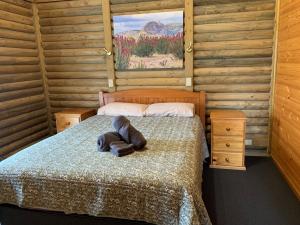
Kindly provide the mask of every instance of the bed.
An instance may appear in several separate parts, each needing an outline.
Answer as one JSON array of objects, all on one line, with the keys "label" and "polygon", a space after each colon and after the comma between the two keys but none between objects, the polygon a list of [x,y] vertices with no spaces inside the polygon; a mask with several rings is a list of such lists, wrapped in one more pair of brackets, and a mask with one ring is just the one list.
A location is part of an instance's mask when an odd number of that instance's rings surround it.
[{"label": "bed", "polygon": [[129,117],[132,124],[143,133],[148,141],[147,148],[143,151],[134,153],[124,157],[115,157],[108,152],[102,153],[97,151],[96,142],[98,136],[102,133],[112,130],[111,123],[112,116],[94,116],[73,127],[33,145],[23,150],[0,163],[0,204],[10,204],[25,208],[65,212],[67,214],[87,214],[93,216],[118,218],[142,221],[154,224],[163,225],[177,224],[182,225],[210,225],[211,223],[201,196],[202,168],[203,161],[207,154],[207,148],[204,135],[203,125],[205,121],[205,92],[196,93],[176,90],[156,90],[133,90],[99,94],[100,106],[114,101],[123,102],[147,103],[162,102],[190,102],[195,104],[197,116],[191,118],[183,117]]}]

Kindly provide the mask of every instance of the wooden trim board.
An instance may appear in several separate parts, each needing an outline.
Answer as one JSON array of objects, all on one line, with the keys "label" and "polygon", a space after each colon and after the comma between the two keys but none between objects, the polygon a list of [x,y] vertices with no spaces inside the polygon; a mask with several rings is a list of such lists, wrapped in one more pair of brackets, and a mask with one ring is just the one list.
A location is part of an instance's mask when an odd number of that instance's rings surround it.
[{"label": "wooden trim board", "polygon": [[106,65],[108,78],[109,90],[111,91],[115,91],[116,89],[115,76],[114,59],[113,44],[112,29],[111,16],[110,1],[108,0],[102,0],[102,13],[104,29],[104,33],[105,49],[111,53],[110,55],[106,55]]},{"label": "wooden trim board", "polygon": [[[184,54],[184,65],[185,69],[186,85],[186,89],[190,91],[193,91],[193,44],[193,35],[194,37],[193,30],[193,0],[185,0],[184,21],[184,31],[185,29],[184,37],[184,47],[185,45]],[[190,47],[190,51],[188,50]]]},{"label": "wooden trim board", "polygon": [[40,28],[40,24],[38,12],[38,8],[35,2],[32,4],[33,18],[34,24],[36,37],[36,41],[38,50],[38,54],[40,69],[42,76],[44,92],[47,110],[48,123],[49,125],[50,134],[53,134],[53,127],[51,121],[51,114],[49,96],[47,80],[45,65],[44,49],[43,49],[42,45],[42,41]]},{"label": "wooden trim board", "polygon": [[280,0],[276,0],[275,14],[274,29],[273,47],[272,66],[271,84],[270,99],[269,117],[268,130],[268,140],[267,153],[269,154],[271,153],[272,133],[272,124],[273,112],[275,109],[274,105],[275,85],[277,66],[277,61],[278,53],[277,55],[278,43],[278,38],[279,24],[279,20],[280,12],[279,14],[280,8]]}]

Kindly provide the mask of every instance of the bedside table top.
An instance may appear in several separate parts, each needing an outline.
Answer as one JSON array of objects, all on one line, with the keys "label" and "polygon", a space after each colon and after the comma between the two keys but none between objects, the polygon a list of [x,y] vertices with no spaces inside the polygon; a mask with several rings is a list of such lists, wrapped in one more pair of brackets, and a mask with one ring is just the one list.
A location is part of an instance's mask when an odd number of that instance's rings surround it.
[{"label": "bedside table top", "polygon": [[62,111],[55,113],[55,115],[83,115],[87,113],[96,113],[96,110],[95,109],[83,108],[69,108],[71,109],[66,109]]},{"label": "bedside table top", "polygon": [[245,114],[241,111],[237,110],[215,110],[211,112],[210,116],[211,118],[224,119],[246,119],[246,118]]}]

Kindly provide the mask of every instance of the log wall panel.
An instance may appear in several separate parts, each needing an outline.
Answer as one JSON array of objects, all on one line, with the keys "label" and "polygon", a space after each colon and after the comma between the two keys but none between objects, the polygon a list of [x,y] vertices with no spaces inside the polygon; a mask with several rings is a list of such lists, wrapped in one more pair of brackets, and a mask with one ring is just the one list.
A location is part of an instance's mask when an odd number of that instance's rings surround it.
[{"label": "log wall panel", "polygon": [[300,63],[299,57],[300,55],[300,34],[299,25],[300,21],[299,17],[300,5],[300,1],[298,0],[293,1],[281,0],[279,6],[278,47],[277,66],[275,82],[273,115],[272,122],[271,155],[285,176],[290,185],[300,199],[300,179],[299,175],[300,167],[300,134],[299,130],[300,124],[299,120],[300,116]]},{"label": "log wall panel", "polygon": [[24,16],[20,15],[19,15],[12,13],[6,11],[0,10],[0,18],[5,20],[19,23],[21,25],[23,24],[32,25],[32,19],[29,17]]},{"label": "log wall panel", "polygon": [[[102,0],[74,0],[72,1],[38,1],[37,5],[40,24],[41,37],[45,60],[45,70],[47,81],[50,109],[53,114],[53,109],[58,108],[62,109],[70,107],[80,107],[95,108],[99,107],[98,98],[98,91],[108,91],[107,79],[106,60],[103,49],[104,45],[104,37],[102,9]],[[55,119],[52,113],[51,117],[53,126]]]},{"label": "log wall panel", "polygon": [[237,66],[238,67],[247,67],[252,66],[256,67],[259,66],[264,67],[269,65],[272,64],[272,58],[270,57],[265,57],[263,58],[231,58],[211,59],[204,59],[194,60],[194,64],[196,68],[211,68],[212,70],[216,67],[233,67],[233,65]]},{"label": "log wall panel", "polygon": [[26,33],[18,31],[11,30],[5,29],[0,28],[0,37],[2,38],[13,39],[29,41],[35,41],[35,34],[33,33]]},{"label": "log wall panel", "polygon": [[[0,38],[0,46],[1,50],[5,50],[1,48],[4,47],[10,47],[14,48],[31,49],[35,49],[36,47],[36,46],[35,42],[30,41],[14,40],[10,39]],[[23,54],[22,56],[24,56]]]},{"label": "log wall panel", "polygon": [[[33,11],[30,3],[26,3],[21,0],[0,0],[0,12],[6,12],[0,15],[0,73],[5,75],[0,83],[0,99],[7,102],[5,112],[0,112],[0,118],[9,119],[8,112],[18,117],[17,110],[26,114],[31,112],[23,104],[19,105],[15,98],[23,98],[30,102],[33,112],[45,108],[45,102],[37,102],[30,96],[43,96],[41,73],[45,75],[45,80],[53,127],[55,123],[53,113],[69,107],[98,107],[98,91],[112,91],[108,86],[108,80],[110,73],[107,69],[107,58],[103,51],[105,35],[101,0],[36,0],[41,36],[41,47],[43,51],[44,72],[40,71],[36,41],[32,19]],[[255,1],[245,0],[194,0],[193,13],[193,68],[193,75],[193,91],[205,90],[208,96],[207,109],[207,116],[212,109],[241,109],[247,116],[247,137],[253,140],[253,146],[247,146],[251,149],[266,149],[268,140],[268,124],[272,57],[273,53],[274,19],[275,0],[259,0]],[[166,71],[125,72],[115,71],[114,77],[117,90],[124,90],[134,88],[167,88],[186,89],[185,80],[187,76],[183,70]],[[185,5],[183,0],[109,0],[110,16],[136,13],[179,10],[183,10]],[[292,63],[297,65],[297,53],[282,54],[283,59],[281,67],[285,68]],[[16,146],[30,142],[32,135],[25,132],[27,137],[20,135],[21,140],[11,144],[7,144],[3,151],[7,152]],[[17,127],[36,126],[43,116],[34,114],[28,122],[24,121]],[[288,38],[291,33],[282,37],[282,44],[286,44],[291,49],[298,45],[299,39]],[[45,127],[40,131],[36,129],[37,136],[48,132]],[[299,22],[294,19],[290,19],[293,27]],[[10,75],[13,82],[8,82]],[[207,129],[209,137],[210,125]],[[12,134],[6,130],[7,135]]]},{"label": "log wall panel", "polygon": [[41,25],[44,26],[50,26],[63,25],[88,24],[101,23],[102,21],[102,15],[90,15],[85,16],[70,16],[66,17],[50,18],[43,18],[40,22]]},{"label": "log wall panel", "polygon": [[38,52],[38,47],[36,42],[35,27],[33,21],[32,5],[26,1],[20,0],[1,0],[0,3],[0,102],[0,155],[7,155],[30,143],[48,135],[48,121],[42,77],[40,71],[40,62]]},{"label": "log wall panel", "polygon": [[[98,6],[94,6],[78,8],[59,9],[49,10],[40,10],[39,13],[40,18],[54,18],[63,17],[78,16],[82,16],[99,15],[99,12],[100,14],[102,10],[101,5],[101,1],[97,1],[99,2],[99,5]],[[50,3],[53,4],[58,4],[56,3]]]},{"label": "log wall panel", "polygon": [[114,4],[114,2],[111,2],[111,12],[114,14],[122,14],[135,13],[141,11],[153,11],[155,10],[160,11],[161,9],[166,10],[179,9],[183,9],[184,7],[184,2],[181,0],[173,0],[155,1],[149,0],[147,1],[143,0],[139,0],[141,1],[131,2],[126,2],[119,4]]},{"label": "log wall panel", "polygon": [[247,12],[256,11],[273,10],[274,12],[274,1],[272,0],[254,1],[250,1],[244,0],[246,1],[232,0],[225,0],[222,2],[212,1],[194,0],[194,5],[196,6],[194,9],[194,14],[202,15],[215,14],[235,13],[238,12]]},{"label": "log wall panel", "polygon": [[[6,128],[2,128],[1,131],[0,138],[6,136],[13,134],[19,131],[33,126],[44,122],[47,121],[47,115],[41,115],[41,116],[33,118],[34,119],[24,121],[24,122],[16,124],[12,127]],[[5,138],[4,141],[7,141]]]},{"label": "log wall panel", "polygon": [[[222,0],[216,1],[194,0],[194,74],[194,91],[205,90],[208,94],[208,111],[214,109],[240,109],[245,111],[249,119],[248,137],[253,137],[253,148],[266,149],[267,145],[267,126],[270,92],[270,84],[272,68],[273,38],[275,0],[248,1],[244,0]],[[38,4],[43,45],[49,89],[51,107],[58,108],[65,108],[69,106],[89,106],[93,104],[97,90],[109,90],[106,83],[108,76],[106,58],[102,49],[105,45],[104,41],[103,20],[101,1],[74,0],[76,1],[42,1]],[[185,88],[185,75],[182,71],[144,72],[123,72],[115,71],[115,78],[116,90],[124,90],[132,88],[164,87],[181,89]],[[173,1],[139,0],[110,0],[110,6],[111,16],[116,15],[184,9],[184,0]]]},{"label": "log wall panel", "polygon": [[29,9],[31,9],[31,5],[32,7],[31,3],[28,2],[23,0],[1,0],[4,2],[19,6]]},{"label": "log wall panel", "polygon": [[0,19],[0,28],[2,28],[12,30],[19,31],[27,33],[33,33],[34,31],[34,27],[30,25],[22,24],[21,24],[18,22],[13,22],[2,19]]},{"label": "log wall panel", "polygon": [[33,88],[22,90],[12,91],[1,93],[0,94],[0,101],[2,101],[14,99],[24,97],[35,95],[42,94],[43,92],[43,88],[41,87],[35,87],[37,88]]},{"label": "log wall panel", "polygon": [[32,10],[31,8],[27,8],[22,6],[18,6],[10,3],[8,3],[4,1],[0,1],[0,10],[7,11],[5,12],[10,12],[18,15],[22,15],[25,16],[30,17],[34,14],[32,14]]},{"label": "log wall panel", "polygon": [[[216,109],[236,109],[244,111],[247,116],[247,139],[252,139],[252,145],[246,147],[249,149],[257,149],[266,150],[268,146],[268,129],[269,105],[271,81],[273,48],[275,0],[267,1],[263,0],[259,1],[223,0],[216,1],[194,0],[194,91],[203,90],[207,92],[208,99],[207,106],[207,116],[209,116],[210,111]],[[208,118],[208,138],[210,135],[210,121]]]},{"label": "log wall panel", "polygon": [[38,7],[39,10],[50,10],[57,9],[74,8],[82,7],[93,6],[99,6],[99,0],[82,0],[80,1],[67,1],[57,2],[56,4],[50,3],[39,4]]}]

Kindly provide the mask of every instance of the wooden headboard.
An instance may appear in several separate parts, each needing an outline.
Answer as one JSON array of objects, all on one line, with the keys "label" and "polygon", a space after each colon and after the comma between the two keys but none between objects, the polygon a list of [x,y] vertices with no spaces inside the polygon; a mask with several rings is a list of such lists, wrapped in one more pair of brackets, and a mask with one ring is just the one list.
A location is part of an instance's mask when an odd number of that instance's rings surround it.
[{"label": "wooden headboard", "polygon": [[194,92],[182,90],[164,89],[134,89],[130,90],[120,91],[110,93],[106,93],[100,92],[99,95],[100,106],[113,102],[123,102],[134,103],[149,104],[163,102],[178,102],[193,103],[195,106],[195,112],[199,116],[204,127],[205,127],[205,115],[206,95],[204,91],[198,92]]}]

